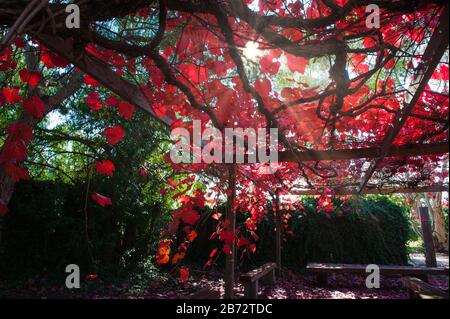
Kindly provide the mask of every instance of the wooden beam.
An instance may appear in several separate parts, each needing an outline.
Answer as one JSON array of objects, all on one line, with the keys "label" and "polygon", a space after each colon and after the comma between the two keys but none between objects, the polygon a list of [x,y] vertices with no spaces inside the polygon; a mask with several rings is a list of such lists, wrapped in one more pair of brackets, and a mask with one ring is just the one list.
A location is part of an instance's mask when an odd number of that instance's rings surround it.
[{"label": "wooden beam", "polygon": [[[332,160],[345,160],[365,158],[369,159],[378,158],[382,151],[378,148],[364,148],[362,149],[343,150],[321,151],[312,151],[292,152],[288,151],[279,153],[279,162],[298,162],[309,161]],[[449,153],[449,143],[438,143],[436,144],[416,144],[404,147],[390,147],[385,153],[385,157],[421,156],[422,155],[436,155]]]},{"label": "wooden beam", "polygon": [[64,39],[49,35],[37,33],[32,36],[48,48],[67,60],[71,63],[119,96],[140,108],[145,112],[164,124],[170,128],[171,122],[170,118],[160,119],[155,113],[152,108],[149,100],[139,86],[128,81],[116,74],[108,65],[85,52],[81,55],[77,57],[74,51],[73,45],[70,40],[66,41]]},{"label": "wooden beam", "polygon": [[[391,188],[365,188],[361,193],[357,187],[331,187],[330,195],[350,195],[365,194],[382,195],[386,195],[400,193],[425,193],[444,192],[448,192],[449,188],[448,185],[430,185],[432,186],[415,187],[407,188],[409,187]],[[295,195],[314,195],[318,194],[322,190],[318,187],[315,189],[295,189],[291,190],[290,194]]]},{"label": "wooden beam", "polygon": [[417,73],[409,89],[411,93],[406,95],[404,105],[404,107],[399,109],[394,119],[392,128],[388,131],[381,147],[379,157],[371,163],[371,165],[367,171],[360,184],[359,191],[361,193],[368,183],[378,166],[386,155],[387,151],[398,134],[401,130],[408,117],[417,103],[422,93],[446,50],[448,46],[449,26],[449,5],[446,3],[437,26],[423,55],[422,60]]},{"label": "wooden beam", "polygon": [[281,252],[282,246],[282,218],[280,210],[280,200],[279,193],[277,190],[275,201],[275,208],[274,213],[275,223],[275,258],[277,266],[277,272],[278,276],[282,276],[282,250]]},{"label": "wooden beam", "polygon": [[[231,231],[234,235],[236,232],[236,218],[234,206],[235,206],[236,188],[236,168],[234,164],[229,165],[229,187],[228,189],[229,193],[227,201],[227,206],[226,219],[228,223],[227,231]],[[225,299],[234,299],[235,266],[236,254],[236,240],[232,240],[234,241],[230,244],[230,254],[226,254],[225,269]]]},{"label": "wooden beam", "polygon": [[[170,128],[171,122],[169,118],[160,119],[155,113],[151,107],[148,99],[138,85],[129,82],[118,75],[106,64],[87,54],[76,58],[71,42],[52,36],[44,34],[34,34],[35,39],[73,64],[81,70],[95,79],[100,83],[124,99],[134,104],[153,117]],[[310,151],[294,152],[288,151],[279,153],[279,162],[295,162],[329,160],[345,160],[361,158],[377,158],[384,153],[378,148],[365,148],[363,149],[343,150],[321,151]],[[391,147],[386,150],[385,156],[411,156],[445,154],[449,152],[449,146],[445,143],[437,144],[420,144],[403,147]]]}]

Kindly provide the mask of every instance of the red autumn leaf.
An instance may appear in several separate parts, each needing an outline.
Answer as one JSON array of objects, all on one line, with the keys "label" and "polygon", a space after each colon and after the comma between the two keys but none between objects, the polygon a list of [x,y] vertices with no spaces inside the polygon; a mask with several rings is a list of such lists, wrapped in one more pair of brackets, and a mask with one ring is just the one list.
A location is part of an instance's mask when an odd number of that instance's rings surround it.
[{"label": "red autumn leaf", "polygon": [[305,72],[307,64],[308,64],[308,60],[302,57],[298,57],[290,54],[286,54],[287,64],[288,67],[291,72],[296,72],[296,71],[302,74]]},{"label": "red autumn leaf", "polygon": [[180,281],[183,283],[185,283],[187,280],[190,274],[189,271],[190,270],[186,267],[181,267],[179,270]]},{"label": "red autumn leaf", "polygon": [[167,264],[170,260],[170,253],[171,249],[170,248],[170,244],[173,242],[170,240],[164,240],[160,242],[158,246],[158,251],[156,256],[156,260],[158,264],[162,265]]},{"label": "red autumn leaf", "polygon": [[194,230],[193,230],[186,236],[186,240],[188,240],[190,242],[194,241],[197,237],[198,235],[196,231]]},{"label": "red autumn leaf", "polygon": [[97,193],[93,193],[91,197],[93,200],[97,202],[100,206],[104,207],[108,205],[112,205],[112,202],[110,198],[103,195]]},{"label": "red autumn leaf", "polygon": [[157,263],[157,264],[162,265],[167,264],[170,260],[170,256],[168,255],[160,255],[159,257],[158,255],[156,259]]},{"label": "red autumn leaf", "polygon": [[16,47],[19,48],[24,48],[25,46],[25,42],[22,38],[18,37],[16,37],[13,42]]},{"label": "red autumn leaf", "polygon": [[113,175],[115,169],[115,166],[111,161],[107,160],[103,160],[95,163],[96,170],[98,174],[102,174],[110,176],[114,176]]},{"label": "red autumn leaf", "polygon": [[8,176],[14,180],[16,183],[20,180],[29,180],[30,178],[28,171],[28,170],[20,166],[9,162],[4,164],[4,169]]},{"label": "red autumn leaf", "polygon": [[14,140],[19,140],[23,141],[27,143],[33,140],[34,136],[31,128],[29,125],[22,123],[13,123],[15,124],[10,124],[7,128],[7,132],[9,133],[9,137]]},{"label": "red autumn leaf", "polygon": [[365,37],[363,41],[363,44],[365,48],[370,48],[375,46],[378,45],[378,42],[371,37]]},{"label": "red autumn leaf", "polygon": [[274,58],[273,54],[269,54],[265,56],[260,59],[259,63],[261,67],[261,71],[265,73],[269,73],[270,75],[274,75],[279,72],[278,71],[281,65],[281,63],[277,61],[273,62]]},{"label": "red autumn leaf", "polygon": [[392,58],[384,65],[384,69],[391,69],[395,64],[395,60],[396,59]]},{"label": "red autumn leaf", "polygon": [[247,238],[241,237],[243,238],[239,238],[238,241],[238,247],[246,246],[250,244],[249,240]]},{"label": "red autumn leaf", "polygon": [[118,110],[119,108],[119,112],[125,119],[130,120],[132,119],[133,114],[135,111],[135,106],[130,103],[125,101],[126,102],[120,102],[119,105]]},{"label": "red autumn leaf", "polygon": [[50,52],[44,52],[41,57],[41,61],[49,68],[53,68],[57,67],[60,68],[64,68],[70,64],[64,59]]},{"label": "red autumn leaf", "polygon": [[173,180],[169,178],[168,180],[167,178],[167,182],[166,180],[167,184],[168,184],[172,187],[175,188],[179,185],[173,181]]},{"label": "red autumn leaf", "polygon": [[391,77],[388,77],[385,83],[386,83],[386,87],[390,89],[394,88],[395,87],[395,83]]},{"label": "red autumn leaf", "polygon": [[23,83],[27,83],[33,88],[37,86],[43,79],[40,73],[32,71],[30,71],[27,69],[22,69],[19,73],[20,78]]},{"label": "red autumn leaf", "polygon": [[247,247],[247,251],[252,252],[250,253],[255,253],[256,251],[256,246],[255,244],[251,244]]},{"label": "red autumn leaf", "polygon": [[102,109],[102,104],[100,100],[100,97],[98,92],[91,92],[86,99],[86,103],[87,103],[89,108],[94,111]]},{"label": "red autumn leaf", "polygon": [[116,107],[118,105],[118,101],[116,97],[112,96],[110,97],[109,97],[105,100],[105,104],[110,107]]},{"label": "red autumn leaf", "polygon": [[11,104],[15,104],[21,101],[22,99],[23,98],[19,95],[19,91],[20,92],[18,88],[10,88],[4,87],[2,91],[5,101]]},{"label": "red autumn leaf", "polygon": [[263,96],[269,96],[270,93],[272,89],[272,85],[269,79],[268,78],[264,78],[261,80],[257,80],[255,83],[255,89]]},{"label": "red autumn leaf", "polygon": [[367,55],[365,54],[353,54],[352,57],[353,64],[355,68],[355,69],[359,74],[363,74],[368,72],[369,70],[369,65],[365,62],[367,57]]},{"label": "red autumn leaf", "polygon": [[229,244],[225,244],[222,249],[223,252],[228,255],[229,254],[231,254],[231,248]]},{"label": "red autumn leaf", "polygon": [[83,75],[84,81],[84,83],[93,87],[99,87],[100,85],[100,83],[95,80],[95,79],[91,77],[87,74],[85,74]]},{"label": "red autumn leaf", "polygon": [[147,168],[141,167],[139,170],[139,172],[142,177],[146,177],[149,176],[149,172],[145,169]]},{"label": "red autumn leaf", "polygon": [[224,241],[226,244],[230,244],[234,242],[235,238],[235,234],[231,231],[224,231],[219,235],[219,239]]},{"label": "red autumn leaf", "polygon": [[0,217],[1,217],[5,216],[8,212],[9,210],[7,206],[4,201],[0,199]]},{"label": "red autumn leaf", "polygon": [[432,78],[438,80],[445,81],[449,81],[449,67],[445,65],[442,65],[439,69],[434,71],[433,76]]},{"label": "red autumn leaf", "polygon": [[186,254],[183,252],[179,253],[175,253],[172,259],[172,264],[177,264],[184,259]]},{"label": "red autumn leaf", "polygon": [[4,143],[1,155],[3,159],[5,159],[8,161],[12,161],[16,160],[22,162],[25,160],[27,148],[24,142],[20,140],[9,139]]},{"label": "red autumn leaf", "polygon": [[254,221],[252,219],[248,218],[245,222],[246,228],[249,230],[256,230],[256,225]]},{"label": "red autumn leaf", "polygon": [[216,248],[212,250],[209,257],[212,258],[215,256],[218,251],[218,248]]},{"label": "red autumn leaf", "polygon": [[183,222],[190,225],[194,225],[200,218],[200,214],[196,211],[192,209],[182,213],[181,218]]},{"label": "red autumn leaf", "polygon": [[40,119],[44,117],[45,113],[45,105],[42,100],[38,97],[36,96],[32,96],[32,97],[28,99],[24,99],[23,104],[23,106],[27,113],[38,119]]},{"label": "red autumn leaf", "polygon": [[108,144],[113,145],[117,144],[118,143],[124,139],[125,133],[124,129],[119,125],[117,125],[115,126],[110,128],[106,128],[104,134],[104,135],[107,140]]},{"label": "red autumn leaf", "polygon": [[218,60],[214,61],[212,59],[208,59],[205,64],[207,69],[215,74],[219,77],[225,76],[227,74],[227,70],[228,68],[226,63]]}]

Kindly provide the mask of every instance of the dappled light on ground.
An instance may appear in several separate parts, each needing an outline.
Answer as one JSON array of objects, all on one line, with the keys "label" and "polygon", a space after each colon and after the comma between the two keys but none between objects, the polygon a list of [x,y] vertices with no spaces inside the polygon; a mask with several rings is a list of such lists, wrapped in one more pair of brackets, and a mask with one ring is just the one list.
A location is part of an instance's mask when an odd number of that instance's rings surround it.
[{"label": "dappled light on ground", "polygon": [[[77,291],[70,291],[64,288],[55,286],[46,286],[44,281],[39,282],[29,281],[27,285],[20,287],[7,287],[0,283],[0,291],[4,291],[6,298],[41,298],[45,299],[60,298],[97,299],[184,299],[195,292],[206,288],[220,292],[223,298],[224,292],[224,282],[220,277],[220,273],[210,273],[212,274],[195,276],[187,281],[185,285],[180,285],[170,280],[166,282],[152,282],[147,287],[144,285],[140,287],[125,282],[121,285],[105,284],[99,279],[90,283],[88,287]],[[351,275],[336,275],[330,277],[329,287],[325,288],[319,287],[314,276],[304,276],[291,273],[283,278],[279,278],[273,287],[261,287],[259,294],[259,299],[408,299],[407,291],[403,288],[399,278],[382,278],[380,289],[366,289],[363,277]],[[429,280],[432,285],[442,289],[448,289],[448,277],[433,277]],[[236,298],[243,298],[243,285],[237,284],[235,288]]]}]

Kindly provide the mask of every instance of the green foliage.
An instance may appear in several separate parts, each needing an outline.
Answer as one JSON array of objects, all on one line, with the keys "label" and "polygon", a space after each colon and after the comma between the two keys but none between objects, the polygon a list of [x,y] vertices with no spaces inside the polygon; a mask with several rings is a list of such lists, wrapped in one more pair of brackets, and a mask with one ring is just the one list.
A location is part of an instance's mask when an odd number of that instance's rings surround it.
[{"label": "green foliage", "polygon": [[17,276],[23,274],[40,274],[63,273],[66,265],[76,263],[86,272],[90,273],[100,271],[111,273],[124,269],[138,268],[140,261],[153,254],[153,244],[158,241],[160,231],[166,227],[163,203],[145,205],[139,208],[130,204],[130,208],[124,211],[123,203],[104,208],[89,199],[85,210],[85,185],[71,185],[48,181],[46,182],[29,182],[19,183],[10,204],[11,213],[6,216],[0,254],[2,275]]},{"label": "green foliage", "polygon": [[10,204],[11,212],[5,219],[1,250],[1,271],[3,275],[12,274],[16,275],[27,272],[39,274],[59,268],[64,269],[67,264],[77,261],[82,265],[86,265],[86,260],[84,253],[87,247],[83,239],[83,224],[81,210],[83,205],[78,196],[79,190],[76,186],[66,185],[59,183],[49,182],[43,183],[27,182],[18,184]]},{"label": "green foliage", "polygon": [[[289,229],[293,231],[293,236],[285,235],[286,240],[283,244],[282,257],[285,265],[302,268],[309,262],[394,264],[399,265],[407,264],[407,252],[406,243],[408,239],[409,226],[405,209],[397,205],[384,196],[359,198],[355,197],[346,203],[341,203],[338,209],[329,216],[316,212],[317,202],[311,198],[305,198],[302,203],[305,209],[288,213],[293,216],[289,219]],[[260,226],[258,232],[262,241],[258,244],[257,254],[252,258],[254,263],[260,263],[266,260],[274,260],[274,242],[273,219],[268,219]]]},{"label": "green foliage", "polygon": [[[3,275],[50,273],[54,272],[63,273],[66,265],[72,263],[78,264],[87,273],[102,271],[116,275],[121,269],[139,268],[142,260],[152,256],[161,231],[166,229],[173,203],[172,198],[159,194],[166,180],[175,174],[163,157],[166,152],[165,132],[160,126],[140,111],[135,112],[133,121],[126,121],[115,114],[116,110],[111,108],[103,110],[110,113],[107,121],[96,118],[86,106],[75,98],[72,110],[62,115],[65,120],[50,130],[43,126],[36,130],[36,139],[32,145],[27,162],[32,177],[31,181],[18,184],[10,205],[10,213],[5,217],[0,252],[0,265]],[[127,131],[126,139],[112,148],[101,140],[102,128],[118,123]],[[96,174],[94,162],[107,159],[114,163],[115,171],[112,177]],[[90,198],[94,192],[110,197],[114,205],[103,208]]]}]

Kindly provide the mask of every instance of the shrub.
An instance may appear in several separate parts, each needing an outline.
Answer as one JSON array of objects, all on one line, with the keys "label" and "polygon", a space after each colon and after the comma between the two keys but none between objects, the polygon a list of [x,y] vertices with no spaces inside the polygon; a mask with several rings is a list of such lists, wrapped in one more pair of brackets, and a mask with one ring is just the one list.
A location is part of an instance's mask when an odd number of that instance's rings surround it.
[{"label": "shrub", "polygon": [[[309,262],[352,263],[370,264],[368,263],[402,265],[407,264],[407,245],[409,226],[405,209],[392,202],[387,198],[382,196],[361,198],[355,197],[345,203],[338,203],[338,209],[330,215],[316,212],[317,202],[310,197],[303,200],[304,209],[288,213],[293,216],[289,219],[289,229],[293,231],[293,236],[286,235],[283,243],[282,256],[284,265],[301,268]],[[261,241],[258,246],[257,255],[251,259],[259,263],[274,259],[274,242],[273,219],[267,219],[259,228]]]},{"label": "shrub", "polygon": [[[85,217],[85,207],[86,185],[72,185],[49,181],[26,181],[18,184],[9,205],[10,211],[5,217],[0,250],[0,276],[7,278],[24,277],[30,274],[46,276],[55,273],[63,274],[67,264],[78,264],[84,273],[98,272],[116,274],[122,270],[133,271],[140,267],[140,261],[154,254],[154,246],[158,241],[161,231],[166,229],[166,212],[160,203],[142,205],[137,207],[135,197],[123,197],[122,201],[117,200],[113,206],[101,207],[95,202],[87,199],[87,221]],[[89,234],[89,247],[86,235],[86,226]]]}]

